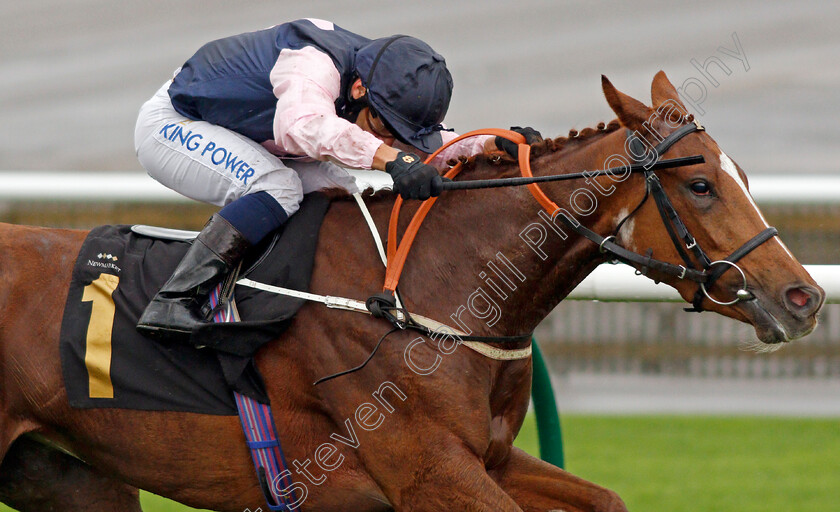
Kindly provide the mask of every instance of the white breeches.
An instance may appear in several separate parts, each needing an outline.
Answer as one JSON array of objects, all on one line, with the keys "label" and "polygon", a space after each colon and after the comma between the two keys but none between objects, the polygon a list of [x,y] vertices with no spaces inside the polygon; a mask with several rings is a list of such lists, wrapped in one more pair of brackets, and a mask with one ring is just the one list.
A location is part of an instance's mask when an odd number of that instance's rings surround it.
[{"label": "white breeches", "polygon": [[355,179],[344,169],[330,162],[282,159],[270,153],[258,143],[226,128],[201,121],[190,120],[174,110],[167,92],[170,82],[166,82],[154,96],[141,107],[135,130],[135,147],[139,161],[151,177],[165,186],[191,198],[219,206],[223,206],[246,194],[263,191],[274,197],[289,216],[296,212],[304,194],[320,189],[338,187],[353,193],[358,191]]}]

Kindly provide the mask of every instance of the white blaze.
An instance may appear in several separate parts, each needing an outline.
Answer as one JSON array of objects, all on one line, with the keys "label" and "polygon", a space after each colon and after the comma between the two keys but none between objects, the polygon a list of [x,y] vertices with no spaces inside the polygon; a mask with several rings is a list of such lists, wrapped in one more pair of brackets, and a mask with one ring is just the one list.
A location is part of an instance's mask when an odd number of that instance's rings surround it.
[{"label": "white blaze", "polygon": [[[725,171],[735,182],[741,189],[747,199],[761,219],[765,226],[765,227],[769,227],[769,225],[751,196],[734,163],[722,150],[720,154],[721,169]],[[792,254],[778,236],[772,238],[777,241],[786,253],[792,258],[794,258]]]}]

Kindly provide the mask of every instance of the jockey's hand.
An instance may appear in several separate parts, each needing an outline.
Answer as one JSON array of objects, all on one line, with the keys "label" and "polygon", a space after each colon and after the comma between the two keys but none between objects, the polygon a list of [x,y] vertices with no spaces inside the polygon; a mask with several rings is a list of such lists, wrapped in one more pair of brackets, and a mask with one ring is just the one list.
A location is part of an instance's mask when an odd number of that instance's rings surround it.
[{"label": "jockey's hand", "polygon": [[385,164],[385,170],[393,178],[394,184],[393,191],[399,193],[403,199],[412,199],[425,200],[431,197],[441,195],[443,179],[435,168],[422,162],[419,156],[410,153],[399,152],[396,159]]},{"label": "jockey's hand", "polygon": [[[526,143],[530,145],[543,140],[540,132],[530,127],[522,127],[514,126],[509,129],[524,136],[526,140]],[[503,137],[497,136],[494,141],[497,148],[506,152],[515,159],[518,158],[518,144],[515,143]]]}]

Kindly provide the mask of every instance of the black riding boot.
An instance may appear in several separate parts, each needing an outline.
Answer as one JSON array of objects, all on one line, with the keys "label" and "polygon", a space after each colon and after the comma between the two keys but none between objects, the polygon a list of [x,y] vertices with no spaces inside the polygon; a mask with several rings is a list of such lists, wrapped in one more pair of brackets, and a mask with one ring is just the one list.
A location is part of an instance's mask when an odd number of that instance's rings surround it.
[{"label": "black riding boot", "polygon": [[206,300],[213,288],[242,258],[251,245],[238,230],[220,215],[214,214],[210,219],[193,243],[171,276],[148,305],[139,320],[137,330],[143,334],[160,339],[188,339],[195,326],[208,321],[200,312],[201,304]]}]

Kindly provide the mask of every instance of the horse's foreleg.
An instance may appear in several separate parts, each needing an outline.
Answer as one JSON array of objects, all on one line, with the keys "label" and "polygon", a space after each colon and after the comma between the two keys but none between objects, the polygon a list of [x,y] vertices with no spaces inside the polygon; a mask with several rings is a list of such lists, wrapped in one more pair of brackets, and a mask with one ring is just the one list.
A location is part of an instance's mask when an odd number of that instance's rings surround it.
[{"label": "horse's foreleg", "polygon": [[[425,456],[411,457],[412,465],[405,465],[392,474],[397,477],[392,481],[402,483],[408,482],[406,486],[385,490],[396,512],[428,512],[445,510],[475,512],[522,512],[522,510],[488,475],[481,460],[461,445],[454,445],[446,450]],[[439,437],[435,443],[439,445],[445,442]]]},{"label": "horse's foreleg", "polygon": [[580,478],[527,454],[521,450],[513,448],[508,460],[504,465],[489,472],[490,476],[504,489],[525,512],[543,512],[552,511],[575,512],[626,512],[627,508],[616,493]]},{"label": "horse's foreleg", "polygon": [[141,512],[137,489],[116,481],[74,458],[26,437],[21,437],[13,443],[0,465],[0,501],[22,512],[82,511],[91,512]]}]

